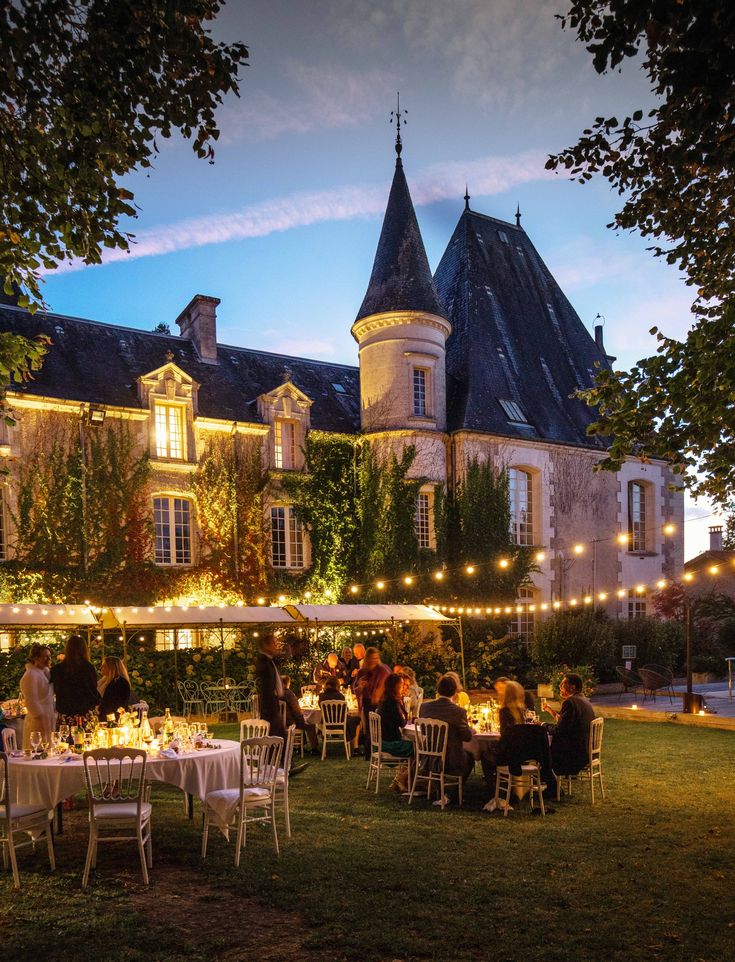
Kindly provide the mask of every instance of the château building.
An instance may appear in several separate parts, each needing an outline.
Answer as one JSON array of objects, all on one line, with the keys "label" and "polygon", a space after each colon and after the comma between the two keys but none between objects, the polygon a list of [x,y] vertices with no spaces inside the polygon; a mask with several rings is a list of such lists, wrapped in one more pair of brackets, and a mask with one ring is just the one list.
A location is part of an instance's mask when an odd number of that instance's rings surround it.
[{"label": "ch\u00e2teau building", "polygon": [[[360,354],[358,367],[268,353],[217,343],[217,297],[195,295],[176,320],[178,334],[155,333],[50,313],[32,315],[13,304],[0,304],[0,330],[50,337],[50,352],[32,381],[13,385],[8,395],[18,423],[1,429],[0,450],[8,466],[0,524],[0,557],[13,558],[14,477],[56,414],[67,415],[89,433],[105,419],[127,421],[140,451],[148,450],[152,464],[149,505],[155,529],[154,562],[162,566],[197,566],[202,556],[191,480],[208,437],[234,434],[257,440],[265,468],[281,473],[302,469],[304,440],[309,430],[363,434],[385,450],[399,452],[410,443],[417,451],[410,474],[421,481],[416,508],[416,531],[420,548],[434,548],[433,502],[438,489],[454,486],[473,457],[509,471],[513,541],[545,552],[531,586],[521,589],[523,598],[549,601],[596,594],[611,614],[626,617],[646,612],[646,593],[631,587],[678,575],[683,567],[683,498],[666,463],[629,460],[618,473],[593,471],[606,452],[602,441],[586,433],[594,414],[574,393],[592,385],[597,368],[610,365],[599,326],[592,338],[537,252],[517,213],[513,224],[472,210],[469,196],[435,274],[431,273],[401,160],[399,138],[395,171],[368,288],[351,329]],[[270,563],[276,570],[299,571],[310,565],[309,539],[287,499],[275,495],[266,506],[270,537]],[[524,609],[522,631],[534,615]]]}]

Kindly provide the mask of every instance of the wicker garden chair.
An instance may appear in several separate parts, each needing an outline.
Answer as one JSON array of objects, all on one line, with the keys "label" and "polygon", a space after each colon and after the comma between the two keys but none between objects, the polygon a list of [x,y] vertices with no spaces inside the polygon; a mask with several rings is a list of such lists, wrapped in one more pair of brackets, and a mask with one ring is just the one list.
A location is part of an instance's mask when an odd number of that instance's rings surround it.
[{"label": "wicker garden chair", "polygon": [[625,692],[626,695],[630,690],[635,694],[637,690],[643,688],[643,682],[639,674],[629,669],[622,667],[616,667],[616,672],[623,686],[623,691],[620,693],[619,700]]},{"label": "wicker garden chair", "polygon": [[643,685],[644,701],[649,693],[656,702],[656,692],[663,691],[667,693],[672,704],[673,702],[673,673],[668,669],[664,667],[656,665],[647,665],[638,670]]}]

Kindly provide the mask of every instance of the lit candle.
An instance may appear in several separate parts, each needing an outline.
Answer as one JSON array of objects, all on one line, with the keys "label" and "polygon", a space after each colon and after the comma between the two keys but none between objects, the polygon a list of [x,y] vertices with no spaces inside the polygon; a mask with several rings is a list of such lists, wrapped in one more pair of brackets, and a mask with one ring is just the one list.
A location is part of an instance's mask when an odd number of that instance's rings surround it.
[{"label": "lit candle", "polygon": [[634,710],[638,710],[638,705],[634,703],[631,707],[633,711]]}]

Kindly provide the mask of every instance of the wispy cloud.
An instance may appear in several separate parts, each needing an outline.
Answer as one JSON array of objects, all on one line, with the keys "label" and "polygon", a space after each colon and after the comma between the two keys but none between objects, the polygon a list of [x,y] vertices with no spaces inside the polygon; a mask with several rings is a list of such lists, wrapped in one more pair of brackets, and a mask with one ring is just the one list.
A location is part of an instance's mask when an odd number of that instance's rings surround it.
[{"label": "wispy cloud", "polygon": [[283,95],[249,89],[246,98],[229,102],[219,114],[218,121],[223,134],[222,143],[232,143],[246,137],[250,140],[269,140],[287,134],[301,134],[316,130],[342,128],[364,123],[369,120],[379,111],[384,111],[395,89],[395,79],[385,70],[374,69],[358,70],[335,64],[309,65],[293,60],[286,63],[283,72]]},{"label": "wispy cloud", "polygon": [[[173,224],[139,232],[129,252],[115,250],[103,252],[103,263],[155,256],[213,244],[259,237],[320,223],[378,216],[384,212],[388,189],[386,184],[375,185],[347,186],[312,192],[301,192],[248,206],[239,210],[183,220]],[[513,156],[482,158],[464,163],[456,162],[427,167],[411,180],[412,197],[418,206],[462,196],[466,180],[471,184],[473,196],[498,194],[516,185],[553,176],[544,170],[545,154],[537,150]],[[57,273],[83,269],[84,264],[75,260],[58,268]]]}]

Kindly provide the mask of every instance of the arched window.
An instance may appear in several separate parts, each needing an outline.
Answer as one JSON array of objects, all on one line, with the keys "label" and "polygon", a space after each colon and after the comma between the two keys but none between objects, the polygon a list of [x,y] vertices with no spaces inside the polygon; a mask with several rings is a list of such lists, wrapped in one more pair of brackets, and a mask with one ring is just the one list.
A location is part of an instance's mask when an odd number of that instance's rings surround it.
[{"label": "arched window", "polygon": [[649,485],[639,481],[631,481],[628,485],[628,502],[629,550],[633,552],[642,552],[648,550],[649,545],[648,530],[648,493]]},{"label": "arched window", "polygon": [[520,468],[509,468],[509,486],[511,517],[510,530],[512,541],[518,545],[531,545],[535,544],[534,535],[534,513],[533,478],[530,473]]}]

